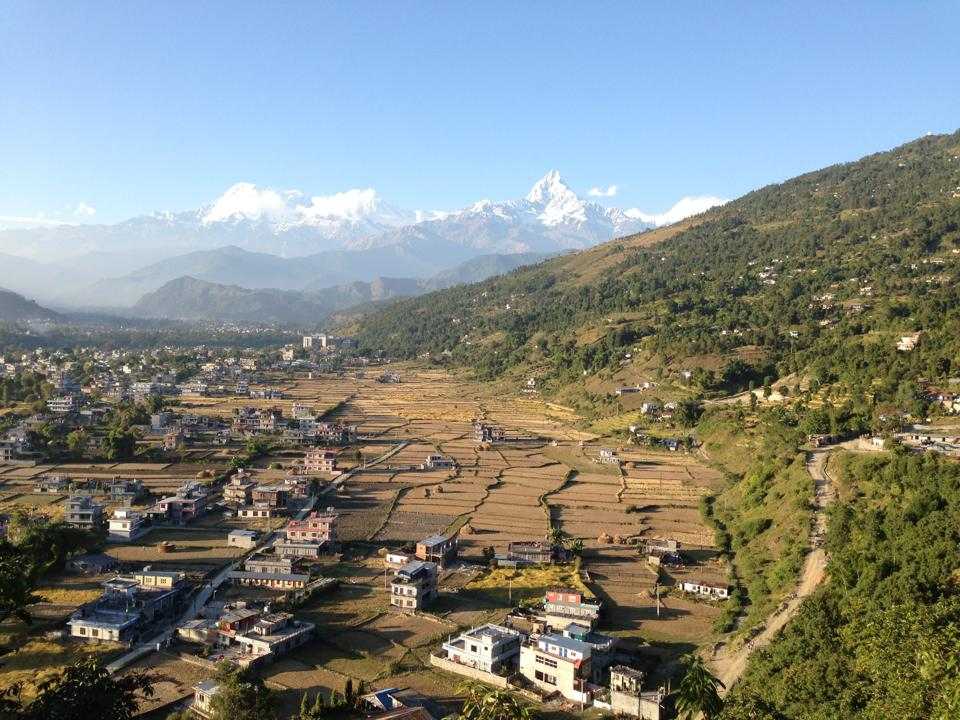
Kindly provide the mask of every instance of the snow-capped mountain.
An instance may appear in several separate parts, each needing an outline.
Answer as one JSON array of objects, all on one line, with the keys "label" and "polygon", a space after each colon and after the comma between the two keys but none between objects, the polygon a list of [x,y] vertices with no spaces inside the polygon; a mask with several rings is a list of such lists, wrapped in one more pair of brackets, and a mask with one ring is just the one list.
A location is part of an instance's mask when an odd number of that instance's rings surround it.
[{"label": "snow-capped mountain", "polygon": [[[581,199],[553,169],[536,182],[523,198],[499,202],[484,199],[457,211],[412,212],[390,205],[372,188],[349,190],[325,196],[310,196],[297,190],[277,190],[248,183],[234,184],[212,202],[192,211],[152,213],[111,225],[63,225],[0,231],[0,252],[71,268],[57,282],[36,282],[24,277],[22,289],[41,289],[47,297],[62,297],[106,278],[116,278],[165,259],[223,249],[229,247],[287,258],[301,257],[330,270],[322,275],[343,282],[368,279],[375,274],[422,278],[485,254],[546,253],[579,249],[686,217],[723,201],[716,198],[686,198],[662,215],[650,215],[636,209],[621,210]],[[219,252],[219,262],[230,264],[236,254]]]}]

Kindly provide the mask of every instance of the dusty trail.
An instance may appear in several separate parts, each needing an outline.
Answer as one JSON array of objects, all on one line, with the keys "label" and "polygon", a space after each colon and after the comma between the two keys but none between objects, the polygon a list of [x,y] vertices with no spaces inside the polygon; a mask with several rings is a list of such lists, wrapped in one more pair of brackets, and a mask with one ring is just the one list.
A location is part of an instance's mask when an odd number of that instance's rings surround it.
[{"label": "dusty trail", "polygon": [[814,500],[815,508],[809,539],[810,548],[795,591],[774,611],[766,618],[763,630],[749,641],[735,650],[725,645],[708,661],[715,675],[722,681],[728,690],[740,679],[753,652],[768,645],[796,614],[803,600],[811,594],[825,580],[827,557],[822,545],[827,526],[827,508],[835,499],[836,491],[824,469],[832,447],[814,450],[809,454],[806,467],[815,483]]}]

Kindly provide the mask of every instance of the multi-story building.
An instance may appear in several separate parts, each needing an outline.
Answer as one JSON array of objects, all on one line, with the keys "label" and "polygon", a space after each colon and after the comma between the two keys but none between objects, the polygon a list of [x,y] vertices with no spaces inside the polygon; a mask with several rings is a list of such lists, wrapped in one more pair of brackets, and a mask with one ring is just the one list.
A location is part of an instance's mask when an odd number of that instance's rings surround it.
[{"label": "multi-story building", "polygon": [[81,606],[72,616],[68,624],[72,636],[94,641],[132,642],[143,629],[161,617],[171,617],[179,605],[182,594],[186,587],[183,573],[155,572],[146,568],[133,576],[118,576],[103,583],[104,593],[98,600]]},{"label": "multi-story building", "polygon": [[417,542],[415,553],[417,559],[438,564],[442,567],[456,559],[458,551],[458,535],[445,536],[437,534],[426,538]]},{"label": "multi-story building", "polygon": [[448,469],[456,467],[456,461],[449,457],[439,454],[430,454],[421,465],[421,469],[426,470]]},{"label": "multi-story building", "polygon": [[71,488],[72,478],[61,475],[42,475],[34,484],[33,493],[43,493],[62,494],[68,492]]},{"label": "multi-story building", "polygon": [[252,503],[279,509],[286,509],[289,498],[289,488],[284,484],[275,484],[273,485],[258,485],[253,488],[252,493]]},{"label": "multi-story building", "polygon": [[213,707],[212,700],[220,690],[220,685],[213,680],[203,680],[194,686],[194,698],[190,708],[193,713],[201,718],[211,718],[213,711]]},{"label": "multi-story building", "polygon": [[495,674],[508,674],[517,667],[519,658],[521,645],[525,638],[523,634],[513,629],[493,624],[487,624],[465,632],[442,644],[448,660],[472,668]]},{"label": "multi-story building", "polygon": [[252,499],[253,489],[256,483],[251,474],[243,469],[239,469],[231,478],[229,482],[224,486],[223,493],[224,502],[232,506],[238,506],[251,504]]},{"label": "multi-story building", "polygon": [[239,647],[244,657],[238,658],[238,664],[245,666],[255,662],[261,663],[286,653],[308,641],[312,636],[315,628],[315,624],[295,619],[290,613],[272,613],[261,616],[250,629],[233,637],[234,641]]},{"label": "multi-story building", "polygon": [[103,523],[103,506],[93,501],[89,495],[77,495],[69,498],[65,503],[65,511],[64,522],[73,527],[88,530],[94,530],[100,528]]},{"label": "multi-story building", "polygon": [[150,529],[147,519],[143,514],[128,508],[119,508],[114,511],[109,523],[108,540],[112,542],[129,542],[142,536]]},{"label": "multi-story building", "polygon": [[594,627],[599,617],[602,605],[599,600],[584,597],[583,593],[573,589],[562,588],[547,590],[543,606],[543,613],[547,624],[556,629],[562,629],[573,622],[584,624]]},{"label": "multi-story building", "polygon": [[335,472],[337,465],[337,451],[327,448],[312,448],[306,451],[303,464],[304,471],[308,473],[328,472]]},{"label": "multi-story building", "polygon": [[231,578],[241,585],[265,587],[282,590],[299,589],[304,588],[309,580],[309,574],[294,572],[297,568],[294,560],[288,557],[284,558],[259,554],[253,556],[245,562],[243,571],[235,571],[231,573]]},{"label": "multi-story building", "polygon": [[312,512],[302,520],[291,520],[287,525],[285,531],[287,541],[294,542],[314,542],[318,543],[337,542],[337,527],[338,515],[333,508],[328,508],[325,512]]},{"label": "multi-story building", "polygon": [[118,477],[113,479],[107,486],[107,493],[111,501],[115,503],[130,504],[146,494],[146,490],[141,480],[137,479],[123,479]]},{"label": "multi-story building", "polygon": [[591,649],[588,644],[559,635],[546,634],[532,637],[522,645],[520,653],[520,673],[543,691],[549,692],[558,691],[566,699],[580,703],[589,702],[590,698],[586,684],[591,675]]},{"label": "multi-story building", "polygon": [[208,500],[208,489],[202,484],[195,482],[188,482],[179,488],[174,495],[163,498],[146,511],[159,522],[172,522],[178,524],[185,524],[204,514],[207,510]]},{"label": "multi-story building", "polygon": [[404,612],[415,612],[422,609],[437,597],[438,566],[433,562],[415,561],[398,568],[391,583],[391,606]]},{"label": "multi-story building", "polygon": [[46,404],[48,409],[52,412],[58,414],[67,414],[72,413],[78,410],[80,406],[80,395],[63,395],[48,399]]},{"label": "multi-story building", "polygon": [[290,558],[319,558],[323,544],[313,541],[300,542],[298,541],[281,540],[275,543],[274,548],[276,553],[279,557]]}]

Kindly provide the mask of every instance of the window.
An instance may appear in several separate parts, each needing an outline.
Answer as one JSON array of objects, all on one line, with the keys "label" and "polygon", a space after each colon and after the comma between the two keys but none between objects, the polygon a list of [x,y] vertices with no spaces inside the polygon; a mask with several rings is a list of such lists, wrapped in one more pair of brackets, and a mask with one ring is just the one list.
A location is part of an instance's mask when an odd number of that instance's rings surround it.
[{"label": "window", "polygon": [[536,663],[544,665],[548,667],[554,668],[558,668],[558,663],[554,660],[540,655],[536,655],[535,658]]},{"label": "window", "polygon": [[558,684],[555,676],[549,675],[539,670],[535,671],[535,676],[537,680],[549,684],[554,685]]}]

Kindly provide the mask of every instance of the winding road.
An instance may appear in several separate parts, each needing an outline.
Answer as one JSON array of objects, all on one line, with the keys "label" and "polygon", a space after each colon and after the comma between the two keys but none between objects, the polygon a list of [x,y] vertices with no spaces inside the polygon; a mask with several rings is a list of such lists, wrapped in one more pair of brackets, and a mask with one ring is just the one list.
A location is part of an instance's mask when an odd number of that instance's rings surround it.
[{"label": "winding road", "polygon": [[739,647],[734,648],[729,645],[720,648],[708,662],[714,673],[723,683],[727,691],[739,680],[745,670],[750,656],[759,649],[767,646],[796,614],[805,598],[812,594],[826,577],[827,556],[822,544],[827,527],[827,509],[836,497],[836,490],[826,471],[826,464],[833,446],[818,449],[809,453],[806,465],[808,471],[814,481],[814,510],[809,539],[810,551],[807,555],[795,591],[767,617],[759,633]]}]

